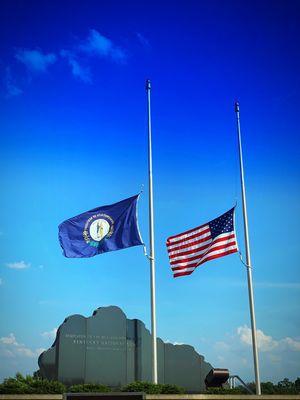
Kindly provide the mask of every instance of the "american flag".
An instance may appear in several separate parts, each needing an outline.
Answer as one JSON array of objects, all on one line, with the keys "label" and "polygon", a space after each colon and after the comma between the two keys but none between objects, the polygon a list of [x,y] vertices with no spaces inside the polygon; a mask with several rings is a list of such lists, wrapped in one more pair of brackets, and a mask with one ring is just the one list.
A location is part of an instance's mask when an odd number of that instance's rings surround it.
[{"label": "american flag", "polygon": [[168,238],[166,243],[171,266],[174,278],[186,275],[190,275],[197,267],[207,261],[237,252],[238,250],[234,226],[234,208],[228,211],[217,218],[203,225]]}]

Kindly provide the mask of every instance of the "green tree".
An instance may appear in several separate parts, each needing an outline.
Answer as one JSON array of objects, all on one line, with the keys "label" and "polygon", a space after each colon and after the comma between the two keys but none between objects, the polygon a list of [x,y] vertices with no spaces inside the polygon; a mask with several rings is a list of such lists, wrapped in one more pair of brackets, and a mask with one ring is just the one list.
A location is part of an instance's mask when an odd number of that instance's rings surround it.
[{"label": "green tree", "polygon": [[124,392],[143,392],[149,394],[181,394],[185,393],[184,389],[176,385],[170,384],[156,384],[149,382],[141,381],[137,381],[129,384],[123,387],[122,390]]},{"label": "green tree", "polygon": [[122,390],[124,392],[144,392],[148,394],[157,394],[161,393],[162,388],[161,385],[143,381],[137,381],[129,384],[123,387]]},{"label": "green tree", "polygon": [[276,394],[277,392],[277,390],[276,385],[275,385],[271,382],[261,382],[261,388],[262,394]]},{"label": "green tree", "polygon": [[100,393],[111,392],[111,390],[108,386],[100,384],[76,384],[78,385],[73,385],[70,387],[69,387],[68,391],[73,393],[92,392],[98,392]]},{"label": "green tree", "polygon": [[300,377],[298,377],[295,381],[294,383],[295,387],[297,393],[300,393]]},{"label": "green tree", "polygon": [[296,390],[294,382],[292,382],[287,378],[285,378],[281,381],[279,381],[277,386],[278,388],[278,392],[282,394],[292,394],[296,393]]},{"label": "green tree", "polygon": [[60,394],[66,392],[66,387],[62,383],[55,381],[50,381],[43,379],[38,378],[28,375],[25,377],[21,374],[17,372],[15,378],[8,378],[4,380],[2,384],[0,384],[0,393],[3,394]]},{"label": "green tree", "polygon": [[184,394],[185,392],[184,388],[181,387],[176,385],[170,384],[163,384],[161,388],[161,394]]}]

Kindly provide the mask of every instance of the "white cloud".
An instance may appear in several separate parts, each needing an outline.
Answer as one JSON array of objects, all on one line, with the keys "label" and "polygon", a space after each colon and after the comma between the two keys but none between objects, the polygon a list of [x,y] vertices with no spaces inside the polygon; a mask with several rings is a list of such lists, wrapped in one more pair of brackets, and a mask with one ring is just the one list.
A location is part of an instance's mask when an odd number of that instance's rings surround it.
[{"label": "white cloud", "polygon": [[[242,325],[235,329],[234,333],[225,333],[219,341],[211,342],[209,338],[204,351],[202,343],[199,343],[200,354],[204,354],[206,360],[212,364],[215,368],[220,367],[228,368],[232,375],[236,374],[246,381],[250,382],[254,380],[254,375],[251,330],[247,325]],[[280,338],[276,338],[262,330],[257,329],[258,354],[262,381],[271,381],[276,383],[286,377],[294,381],[299,376],[300,354],[300,338],[285,336]]]},{"label": "white cloud", "polygon": [[295,340],[289,337],[287,337],[283,339],[282,338],[281,343],[282,345],[286,345],[290,350],[296,351],[300,351],[300,341]]},{"label": "white cloud", "polygon": [[[272,337],[267,335],[262,331],[258,329],[256,332],[258,349],[263,352],[268,352],[278,348],[281,350],[285,350],[300,351],[300,341],[288,337],[278,340],[273,339]],[[252,340],[251,329],[245,325],[237,328],[237,333],[239,338],[241,342],[247,345],[252,345]]]},{"label": "white cloud", "polygon": [[[17,86],[17,85],[14,78],[12,77],[11,70],[8,66],[5,71],[4,77],[3,80],[6,93],[6,97],[11,98],[9,97],[14,97],[18,96],[24,92]],[[0,235],[3,235],[3,232],[0,232]]]},{"label": "white cloud", "polygon": [[[264,334],[259,328],[256,332],[257,342],[258,349],[262,351],[269,351],[277,347],[278,346],[278,342],[272,339],[272,337]],[[252,332],[250,328],[245,325],[237,328],[237,333],[241,342],[247,345],[252,345]]]},{"label": "white cloud", "polygon": [[18,345],[17,341],[16,340],[15,335],[12,333],[10,333],[8,337],[1,337],[0,339],[0,343],[7,344]]},{"label": "white cloud", "polygon": [[18,262],[6,263],[6,266],[11,269],[17,269],[17,270],[29,268],[31,264],[29,263],[25,263],[24,261],[20,261]]},{"label": "white cloud", "polygon": [[214,345],[215,350],[220,351],[228,351],[230,347],[229,344],[223,341],[217,341]]},{"label": "white cloud", "polygon": [[85,83],[92,84],[92,75],[89,67],[87,63],[91,57],[98,57],[109,59],[115,62],[122,63],[126,62],[127,56],[124,50],[114,44],[113,41],[103,35],[94,29],[91,29],[87,37],[74,45],[71,50],[62,49],[59,55],[67,61],[71,69],[72,75],[77,79]]},{"label": "white cloud", "polygon": [[14,333],[10,333],[8,336],[0,338],[0,354],[5,357],[12,358],[20,357],[25,358],[36,358],[40,355],[43,350],[43,349],[38,348],[40,349],[33,350],[27,347],[23,344],[18,342],[15,337]]},{"label": "white cloud", "polygon": [[37,355],[30,349],[25,347],[20,347],[16,348],[16,353],[17,351],[18,355],[31,358],[33,358]]},{"label": "white cloud", "polygon": [[78,47],[78,50],[90,56],[106,57],[111,59],[117,62],[123,62],[126,60],[127,56],[124,50],[114,44],[111,40],[100,33],[96,29],[91,29],[87,38],[80,43]]},{"label": "white cloud", "polygon": [[41,336],[46,339],[54,339],[56,337],[57,329],[58,328],[53,328],[52,330],[43,332],[42,334],[41,332]]},{"label": "white cloud", "polygon": [[45,348],[37,348],[35,351],[35,352],[38,356],[42,353],[48,349]]},{"label": "white cloud", "polygon": [[18,49],[15,54],[15,58],[26,66],[30,71],[35,72],[46,72],[48,67],[56,62],[57,58],[55,54],[51,53],[46,54],[38,50]]},{"label": "white cloud", "polygon": [[77,60],[75,59],[70,58],[69,61],[70,66],[71,66],[73,76],[81,80],[86,83],[90,83],[92,82],[91,75],[89,68],[81,66]]},{"label": "white cloud", "polygon": [[85,83],[92,83],[92,78],[90,70],[88,67],[81,65],[81,64],[78,60],[78,58],[74,53],[67,50],[62,50],[60,53],[61,56],[67,60],[70,67],[71,67],[71,71],[74,77],[84,82]]},{"label": "white cloud", "polygon": [[[90,29],[87,36],[82,40],[78,40],[67,50],[61,50],[59,54],[69,65],[71,72],[74,77],[82,82],[90,84],[93,80],[89,66],[87,64],[91,58],[104,58],[116,63],[125,63],[128,57],[126,51],[121,47],[115,44],[111,39],[94,29]],[[21,63],[32,73],[45,73],[51,66],[59,61],[58,55],[52,52],[46,53],[39,49],[35,49],[17,48],[13,57]],[[19,88],[12,76],[10,67],[7,67],[3,81],[7,98],[17,96],[23,93],[23,89]],[[138,40],[146,47],[148,42],[140,33],[136,33]]]}]

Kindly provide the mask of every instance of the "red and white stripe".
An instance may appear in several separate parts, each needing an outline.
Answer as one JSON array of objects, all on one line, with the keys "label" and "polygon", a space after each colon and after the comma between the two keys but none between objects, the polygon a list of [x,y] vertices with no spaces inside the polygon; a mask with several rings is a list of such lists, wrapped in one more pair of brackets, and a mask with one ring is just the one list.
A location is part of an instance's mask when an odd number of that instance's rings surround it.
[{"label": "red and white stripe", "polygon": [[237,252],[238,250],[235,233],[234,231],[223,233],[212,239],[210,228],[208,224],[206,224],[199,227],[189,230],[177,235],[169,237],[166,243],[174,278],[185,275],[189,275],[200,265],[207,261]]}]

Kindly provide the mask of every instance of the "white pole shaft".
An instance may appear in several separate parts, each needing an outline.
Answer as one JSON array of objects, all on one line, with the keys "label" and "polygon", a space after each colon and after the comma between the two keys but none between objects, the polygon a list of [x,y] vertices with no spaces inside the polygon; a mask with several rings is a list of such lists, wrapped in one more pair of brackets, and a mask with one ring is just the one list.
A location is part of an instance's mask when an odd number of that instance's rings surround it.
[{"label": "white pole shaft", "polygon": [[241,137],[240,118],[239,104],[237,101],[235,104],[235,108],[237,123],[238,142],[239,150],[240,172],[241,183],[242,199],[243,208],[244,230],[246,257],[247,271],[248,289],[250,312],[251,321],[252,339],[254,366],[256,389],[256,394],[259,395],[261,394],[258,354],[256,331],[255,311],[254,306],[253,284],[252,281],[252,271],[249,240],[247,211],[246,198],[244,176],[243,158]]},{"label": "white pole shaft", "polygon": [[153,189],[152,166],[152,137],[151,114],[151,98],[150,94],[151,90],[151,85],[150,80],[147,80],[146,83],[147,99],[148,109],[148,156],[149,190],[149,225],[150,247],[150,267],[151,289],[151,322],[152,344],[152,379],[155,384],[158,382],[157,373],[157,349],[156,326],[156,302],[155,279],[155,260],[154,237],[154,221],[153,198]]}]

